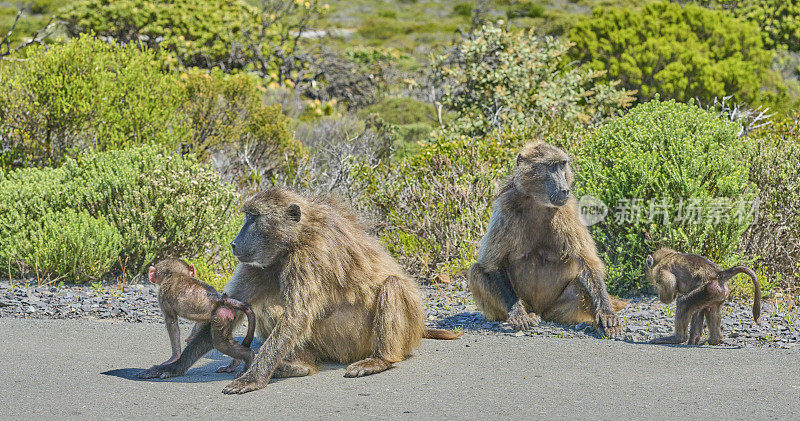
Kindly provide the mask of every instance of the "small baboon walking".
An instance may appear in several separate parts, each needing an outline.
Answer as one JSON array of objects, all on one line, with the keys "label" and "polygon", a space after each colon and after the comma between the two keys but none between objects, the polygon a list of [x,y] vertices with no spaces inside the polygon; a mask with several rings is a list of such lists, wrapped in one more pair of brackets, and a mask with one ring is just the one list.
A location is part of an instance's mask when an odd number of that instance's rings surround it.
[{"label": "small baboon walking", "polygon": [[[250,302],[258,320],[258,334],[267,338],[249,370],[225,388],[223,393],[243,393],[266,387],[271,377],[303,376],[316,372],[320,361],[350,363],[345,372],[345,377],[358,377],[384,371],[394,363],[405,359],[424,337],[447,339],[458,337],[456,333],[425,328],[421,296],[416,282],[409,278],[375,237],[368,234],[353,214],[336,203],[326,199],[307,199],[286,189],[272,188],[244,202],[245,222],[231,246],[240,263],[225,290],[231,297]],[[181,375],[201,356],[210,349],[208,329],[201,328],[176,362],[155,368],[146,374],[153,377]]]},{"label": "small baboon walking", "polygon": [[[658,291],[661,302],[668,304],[674,301],[677,296],[675,331],[673,335],[654,339],[651,343],[680,344],[686,342],[693,345],[699,344],[705,321],[709,328],[708,344],[716,345],[722,342],[721,319],[721,306],[729,295],[729,288],[726,283],[736,274],[743,273],[750,277],[754,286],[754,302],[752,310],[754,321],[758,321],[760,314],[761,291],[756,275],[751,269],[743,266],[737,266],[724,270],[715,263],[700,255],[683,253],[664,247],[658,250],[652,255],[648,255],[645,262],[647,279],[652,282]],[[687,332],[691,320],[691,333]]]},{"label": "small baboon walking", "polygon": [[626,302],[609,297],[604,281],[605,267],[597,253],[595,245],[586,226],[580,221],[577,203],[570,192],[573,174],[568,155],[560,149],[543,142],[526,145],[517,156],[517,167],[513,175],[506,183],[496,199],[488,227],[479,249],[477,261],[469,270],[469,285],[478,307],[489,320],[506,320],[518,331],[539,323],[540,319],[562,323],[592,322],[599,326],[607,337],[621,334],[621,323],[615,312],[625,306]]},{"label": "small baboon walking", "polygon": [[[254,353],[250,348],[255,328],[255,315],[247,304],[218,293],[214,287],[193,277],[194,273],[193,267],[182,260],[176,259],[166,259],[149,268],[148,275],[150,282],[159,284],[158,301],[164,317],[172,349],[172,357],[161,365],[174,363],[181,356],[180,331],[178,325],[179,317],[197,322],[194,332],[200,324],[210,324],[214,348],[234,359],[228,366],[220,367],[217,372],[233,372],[244,361],[244,370],[249,369]],[[238,343],[232,338],[236,309],[244,312],[248,319],[248,331],[242,343]]]}]

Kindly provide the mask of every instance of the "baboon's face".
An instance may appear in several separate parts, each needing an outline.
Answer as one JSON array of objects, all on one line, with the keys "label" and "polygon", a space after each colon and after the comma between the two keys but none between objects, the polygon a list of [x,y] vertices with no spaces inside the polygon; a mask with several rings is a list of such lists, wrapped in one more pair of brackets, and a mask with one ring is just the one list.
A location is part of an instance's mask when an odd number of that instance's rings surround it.
[{"label": "baboon's face", "polygon": [[[234,254],[240,262],[259,267],[267,267],[277,259],[285,255],[297,234],[297,225],[301,217],[299,205],[293,204],[286,206],[278,206],[270,207],[265,211],[254,212],[252,208],[245,207],[245,218],[243,226],[231,245]],[[265,206],[261,206],[262,211]]]},{"label": "baboon's face", "polygon": [[676,286],[673,277],[668,277],[660,276],[655,267],[657,263],[651,255],[648,255],[645,261],[645,271],[646,277],[655,287],[659,296],[660,301],[665,304],[669,304],[673,302],[676,297]]},{"label": "baboon's face", "polygon": [[567,203],[571,195],[571,185],[573,181],[573,174],[568,155],[559,149],[547,144],[541,144],[533,148],[525,148],[517,157],[517,169],[515,175],[515,183],[522,192],[533,198],[539,203],[551,207],[560,207]]}]

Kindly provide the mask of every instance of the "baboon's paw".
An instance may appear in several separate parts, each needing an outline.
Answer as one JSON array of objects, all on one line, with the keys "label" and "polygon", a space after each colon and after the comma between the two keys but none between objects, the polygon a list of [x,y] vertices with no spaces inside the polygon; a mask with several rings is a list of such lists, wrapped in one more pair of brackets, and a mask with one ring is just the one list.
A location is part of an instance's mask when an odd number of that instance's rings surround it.
[{"label": "baboon's paw", "polygon": [[314,373],[315,369],[313,367],[306,365],[302,363],[293,362],[291,363],[283,363],[277,368],[273,374],[273,377],[279,378],[294,377],[301,377],[309,375]]},{"label": "baboon's paw", "polygon": [[541,318],[537,314],[533,313],[522,313],[510,314],[506,322],[515,330],[520,331],[526,330],[532,327],[536,326],[541,322]]},{"label": "baboon's paw", "polygon": [[384,371],[389,368],[391,364],[379,358],[368,358],[352,364],[347,367],[344,377],[348,377],[349,378],[366,376]]},{"label": "baboon's paw", "polygon": [[222,392],[225,394],[241,394],[261,389],[267,386],[268,381],[263,380],[264,376],[259,375],[255,373],[247,372],[227,385]]},{"label": "baboon's paw", "polygon": [[599,325],[602,330],[603,336],[611,338],[616,337],[622,334],[622,323],[620,319],[617,315],[612,312],[603,312],[598,315],[598,319]]}]

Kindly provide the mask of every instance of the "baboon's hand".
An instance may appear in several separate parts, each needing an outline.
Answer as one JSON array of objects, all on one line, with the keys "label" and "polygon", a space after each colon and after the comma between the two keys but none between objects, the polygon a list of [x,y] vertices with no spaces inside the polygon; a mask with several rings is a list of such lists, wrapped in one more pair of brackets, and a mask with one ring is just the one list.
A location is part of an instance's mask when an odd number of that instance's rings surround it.
[{"label": "baboon's hand", "polygon": [[137,374],[137,377],[141,379],[149,379],[158,378],[163,379],[180,376],[184,374],[184,373],[176,369],[174,365],[170,364],[160,364],[152,367]]},{"label": "baboon's hand", "polygon": [[598,315],[598,322],[599,326],[602,330],[603,335],[607,337],[616,337],[622,334],[622,324],[620,318],[612,311],[608,310],[606,311],[601,311]]},{"label": "baboon's hand", "polygon": [[241,394],[261,389],[267,386],[269,381],[265,377],[254,371],[248,371],[227,385],[222,392],[225,394]]},{"label": "baboon's hand", "polygon": [[536,326],[540,323],[541,319],[537,314],[533,313],[526,313],[524,310],[519,312],[511,312],[508,316],[507,321],[511,326],[514,330],[521,331],[526,330],[532,327]]}]

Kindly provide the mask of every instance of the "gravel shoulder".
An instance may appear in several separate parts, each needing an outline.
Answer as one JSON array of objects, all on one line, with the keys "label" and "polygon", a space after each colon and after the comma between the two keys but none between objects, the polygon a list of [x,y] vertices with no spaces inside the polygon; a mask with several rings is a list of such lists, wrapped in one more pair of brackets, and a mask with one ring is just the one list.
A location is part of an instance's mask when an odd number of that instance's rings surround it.
[{"label": "gravel shoulder", "polygon": [[[81,286],[28,286],[0,281],[0,318],[70,319],[89,318],[151,323],[162,323],[162,317],[157,302],[157,287],[150,284],[128,285],[121,289],[111,285],[101,287]],[[426,305],[427,323],[432,326],[454,329],[462,329],[466,332],[481,335],[537,336],[562,338],[599,339],[599,333],[590,325],[562,325],[551,323],[543,323],[524,332],[515,332],[505,323],[487,321],[477,310],[470,294],[466,290],[463,280],[456,280],[452,283],[421,287],[421,291]],[[762,317],[757,325],[752,318],[751,302],[729,301],[724,308],[722,321],[726,347],[755,347],[794,348],[800,341],[800,308],[789,308],[766,301],[762,302]],[[637,343],[647,342],[655,337],[669,335],[673,331],[675,304],[663,305],[654,296],[631,297],[629,305],[619,313],[625,326],[623,336],[614,340]]]},{"label": "gravel shoulder", "polygon": [[240,396],[224,396],[221,391],[233,375],[214,373],[214,369],[228,360],[212,351],[183,377],[165,380],[137,380],[134,374],[169,355],[169,345],[162,325],[151,323],[131,323],[118,320],[63,320],[0,318],[0,330],[5,338],[0,377],[0,410],[3,419],[291,419],[673,419],[800,419],[800,349],[789,349],[657,346],[617,341],[519,337],[470,333],[454,341],[425,340],[414,356],[384,373],[357,379],[343,378],[344,365],[328,365],[319,373],[308,377],[274,380],[267,388]]}]

